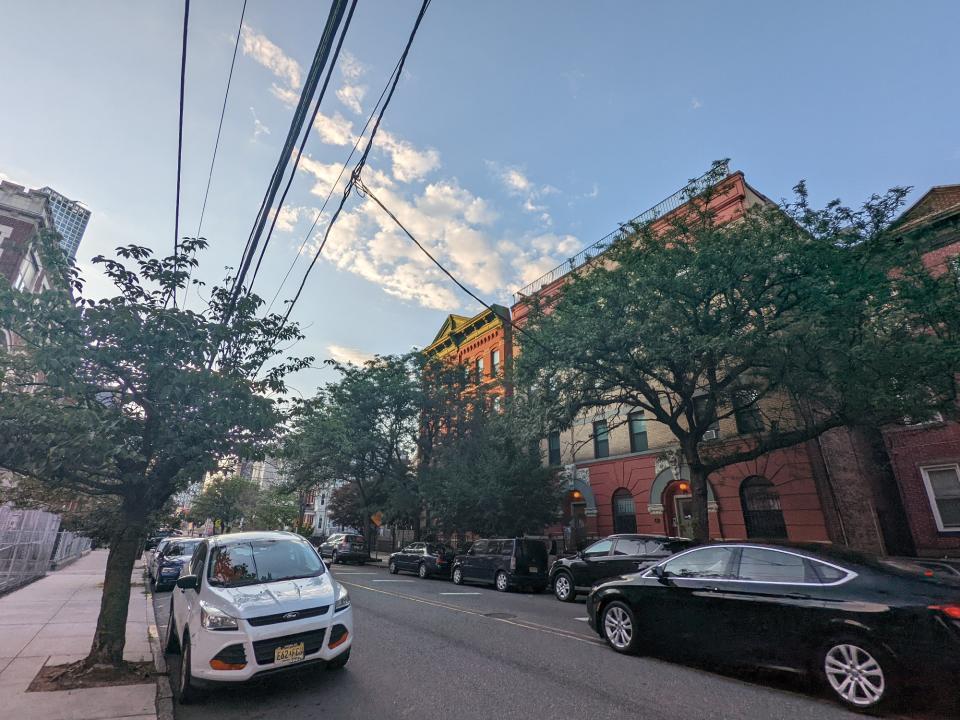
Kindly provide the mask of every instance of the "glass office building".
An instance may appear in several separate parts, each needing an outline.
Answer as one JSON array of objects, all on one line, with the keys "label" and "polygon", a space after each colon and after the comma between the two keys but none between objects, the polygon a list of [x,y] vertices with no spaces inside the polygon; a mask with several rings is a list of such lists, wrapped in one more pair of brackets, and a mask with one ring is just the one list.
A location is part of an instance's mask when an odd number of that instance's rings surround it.
[{"label": "glass office building", "polygon": [[71,200],[49,187],[44,187],[38,191],[47,196],[49,200],[50,208],[56,230],[62,236],[61,247],[68,258],[75,259],[78,248],[90,217],[91,212],[76,201]]}]

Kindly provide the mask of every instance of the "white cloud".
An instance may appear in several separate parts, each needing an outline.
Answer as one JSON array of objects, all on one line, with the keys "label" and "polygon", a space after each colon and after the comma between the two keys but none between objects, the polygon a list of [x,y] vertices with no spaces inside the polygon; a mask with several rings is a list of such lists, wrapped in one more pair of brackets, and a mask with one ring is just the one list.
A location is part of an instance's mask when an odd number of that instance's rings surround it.
[{"label": "white cloud", "polygon": [[693,110],[697,110],[701,108],[702,107],[702,103],[698,98],[694,97],[691,100],[691,107]]},{"label": "white cloud", "polygon": [[348,80],[353,81],[357,80],[366,73],[367,67],[356,58],[353,54],[348,51],[343,51],[340,56],[338,62],[338,66],[343,77]]},{"label": "white cloud", "polygon": [[318,112],[314,122],[314,127],[323,142],[340,146],[352,145],[355,141],[352,122],[338,113],[334,113],[333,117]]},{"label": "white cloud", "polygon": [[270,89],[271,93],[285,104],[292,107],[297,105],[300,95],[300,93],[296,90],[283,87],[273,82]]},{"label": "white cloud", "polygon": [[256,114],[255,110],[251,105],[250,110],[253,117],[254,123],[253,139],[256,140],[261,135],[266,134],[270,134],[270,129],[260,121]]},{"label": "white cloud", "polygon": [[361,365],[368,361],[374,359],[375,355],[356,348],[334,344],[330,344],[326,348],[332,359],[341,363],[347,363],[355,365]]},{"label": "white cloud", "polygon": [[539,220],[545,225],[552,225],[552,217],[548,210],[547,206],[539,202],[543,197],[560,193],[559,189],[549,184],[537,185],[519,168],[515,166],[504,166],[492,161],[486,161],[487,166],[501,182],[510,195],[525,197],[521,206],[525,212],[537,215]]},{"label": "white cloud", "polygon": [[[317,208],[302,206],[285,206],[281,208],[279,215],[276,220],[275,229],[281,232],[292,232],[301,221],[306,220],[312,220],[319,212]],[[271,219],[277,213],[274,208],[271,212]]]},{"label": "white cloud", "polygon": [[302,71],[298,62],[288,56],[275,44],[266,37],[244,24],[241,30],[242,49],[244,54],[250,57],[269,70],[286,84],[291,89],[300,88]]},{"label": "white cloud", "polygon": [[401,182],[408,182],[421,179],[440,166],[440,153],[434,149],[419,150],[410,143],[397,137],[385,130],[380,130],[375,141],[375,145],[390,155],[392,163],[392,173],[394,178]]},{"label": "white cloud", "polygon": [[339,88],[336,92],[338,99],[354,113],[359,114],[363,111],[361,103],[365,95],[367,90],[366,86],[348,84]]}]

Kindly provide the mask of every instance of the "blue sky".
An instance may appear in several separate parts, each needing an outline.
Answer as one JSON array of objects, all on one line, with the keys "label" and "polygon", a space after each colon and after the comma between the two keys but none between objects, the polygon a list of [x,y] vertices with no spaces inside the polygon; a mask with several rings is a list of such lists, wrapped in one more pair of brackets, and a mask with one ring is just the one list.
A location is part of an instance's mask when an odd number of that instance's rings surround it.
[{"label": "blue sky", "polygon": [[[852,204],[894,185],[913,185],[918,193],[935,184],[960,182],[960,90],[954,77],[960,61],[958,2],[620,2],[472,2],[435,0],[423,24],[365,179],[462,279],[491,301],[509,304],[510,292],[699,175],[716,159],[728,157],[757,189],[776,200],[789,195],[797,179],[806,179],[817,204],[838,196]],[[108,291],[88,259],[132,241],[166,252],[172,249],[181,2],[76,2],[33,0],[4,7],[4,107],[0,114],[0,174],[29,186],[51,185],[94,211],[79,256],[92,295]],[[449,311],[471,314],[479,309],[434,271],[371,205],[352,200],[294,313],[308,336],[295,350],[321,358],[400,352],[429,342]],[[289,97],[299,89],[326,17],[325,3],[250,0],[203,232],[212,245],[203,258],[203,279],[213,281],[238,260],[290,120]],[[255,289],[269,300],[292,261],[332,180],[394,64],[420,4],[416,0],[361,0],[345,46],[348,53],[326,99]],[[195,232],[242,1],[194,0],[190,20],[181,233]],[[307,370],[292,382],[304,394],[330,376],[328,370]],[[280,297],[288,298],[307,263],[302,257]]]}]

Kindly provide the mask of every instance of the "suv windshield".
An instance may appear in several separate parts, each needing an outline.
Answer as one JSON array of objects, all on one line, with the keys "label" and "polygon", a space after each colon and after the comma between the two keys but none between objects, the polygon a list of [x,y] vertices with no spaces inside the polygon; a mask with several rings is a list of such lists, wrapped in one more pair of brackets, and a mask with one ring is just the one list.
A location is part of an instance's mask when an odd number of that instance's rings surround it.
[{"label": "suv windshield", "polygon": [[280,539],[237,543],[215,548],[208,569],[208,579],[211,585],[233,587],[318,576],[324,573],[324,567],[313,548],[306,543],[294,540]]}]

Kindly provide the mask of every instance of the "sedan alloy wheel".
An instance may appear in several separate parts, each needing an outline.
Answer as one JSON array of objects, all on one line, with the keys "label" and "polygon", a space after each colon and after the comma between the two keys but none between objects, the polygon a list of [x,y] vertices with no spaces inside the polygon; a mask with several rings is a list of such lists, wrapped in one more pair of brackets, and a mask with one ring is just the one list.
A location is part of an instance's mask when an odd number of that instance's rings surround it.
[{"label": "sedan alloy wheel", "polygon": [[506,592],[508,589],[508,579],[506,573],[502,571],[497,573],[495,580],[496,589],[501,592]]},{"label": "sedan alloy wheel", "polygon": [[418,567],[418,575],[421,579],[425,579],[427,576],[427,568],[425,563],[421,562]]},{"label": "sedan alloy wheel", "polygon": [[637,630],[634,615],[628,606],[621,602],[617,601],[607,606],[604,610],[602,616],[602,625],[605,637],[612,648],[619,652],[626,653],[633,652],[636,646],[637,638]]},{"label": "sedan alloy wheel", "polygon": [[453,583],[460,586],[463,582],[463,576],[462,569],[458,566],[453,569],[452,578]]},{"label": "sedan alloy wheel", "polygon": [[826,650],[823,661],[823,671],[829,685],[841,701],[853,709],[862,710],[875,708],[884,700],[887,688],[887,681],[882,667],[878,659],[860,644],[854,641],[843,641],[834,643]]},{"label": "sedan alloy wheel", "polygon": [[566,572],[561,572],[556,577],[554,581],[554,592],[557,599],[563,602],[569,602],[573,600],[575,596],[572,580]]}]

